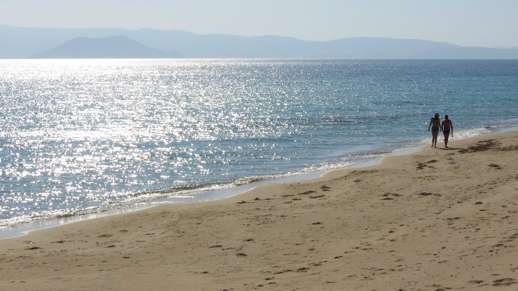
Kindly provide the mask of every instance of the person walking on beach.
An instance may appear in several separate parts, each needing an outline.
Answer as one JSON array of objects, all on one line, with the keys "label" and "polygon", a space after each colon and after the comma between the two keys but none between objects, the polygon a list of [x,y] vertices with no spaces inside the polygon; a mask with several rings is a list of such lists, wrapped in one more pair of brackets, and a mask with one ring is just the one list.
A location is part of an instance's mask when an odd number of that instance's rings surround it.
[{"label": "person walking on beach", "polygon": [[450,134],[451,133],[452,138],[453,136],[453,124],[451,120],[449,118],[447,114],[446,116],[445,114],[444,119],[441,124],[441,129],[444,135],[444,140],[445,148],[448,148],[448,142]]},{"label": "person walking on beach", "polygon": [[441,125],[441,122],[439,113],[435,113],[434,117],[432,117],[429,124],[428,130],[429,132],[431,128],[432,136],[432,146],[430,147],[436,148],[437,143],[437,139]]}]

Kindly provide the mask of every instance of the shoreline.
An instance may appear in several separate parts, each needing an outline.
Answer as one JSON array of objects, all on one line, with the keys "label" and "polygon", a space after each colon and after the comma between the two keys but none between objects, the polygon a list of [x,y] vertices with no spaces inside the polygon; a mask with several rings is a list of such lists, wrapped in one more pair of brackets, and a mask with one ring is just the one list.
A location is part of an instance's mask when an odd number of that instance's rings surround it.
[{"label": "shoreline", "polygon": [[518,218],[518,132],[485,135],[453,143],[450,150],[424,148],[415,154],[387,157],[381,164],[356,170],[335,170],[314,181],[264,186],[228,199],[188,205],[164,205],[144,210],[70,224],[55,228],[36,231],[22,237],[0,241],[0,290],[141,290],[145,288],[154,290],[175,288],[179,290],[290,290],[294,289],[315,290],[427,290],[432,289],[509,290],[518,284],[518,233],[513,222]]},{"label": "shoreline", "polygon": [[[258,177],[246,177],[227,184],[217,184],[210,186],[185,190],[174,189],[143,192],[145,195],[137,195],[135,201],[123,203],[112,208],[97,208],[92,211],[84,210],[69,214],[37,218],[28,218],[32,221],[17,222],[0,227],[0,240],[22,237],[34,231],[49,229],[73,223],[139,211],[164,205],[196,204],[224,200],[241,195],[260,187],[275,185],[282,185],[300,182],[311,182],[322,178],[328,174],[337,171],[360,169],[380,165],[387,157],[411,155],[426,149],[427,139],[420,139],[402,143],[397,147],[390,147],[386,146],[379,149],[352,155],[357,158],[361,157],[360,161],[354,162],[347,161],[348,165],[341,164],[336,161],[322,163],[330,163],[326,166],[320,165],[313,169],[306,168],[299,171]],[[462,141],[480,137],[487,135],[518,131],[518,127],[509,125],[505,127],[494,127],[491,131],[490,127],[474,128],[459,131],[466,135],[456,141]],[[152,198],[149,196],[157,196]]]},{"label": "shoreline", "polygon": [[[172,205],[182,205],[201,204],[210,202],[221,201],[241,195],[260,187],[280,185],[284,185],[292,183],[316,181],[329,173],[336,171],[358,169],[377,165],[381,163],[386,156],[395,155],[399,155],[401,153],[390,152],[371,158],[365,159],[365,161],[360,162],[346,166],[334,166],[328,169],[319,169],[260,177],[256,177],[244,178],[252,182],[236,182],[225,184],[215,184],[215,188],[209,187],[196,188],[188,190],[172,191],[167,190],[157,191],[151,191],[148,195],[157,195],[157,198],[144,198],[142,202],[129,205],[122,205],[118,207],[104,210],[94,209],[93,212],[82,212],[75,214],[59,216],[45,217],[28,222],[20,222],[0,227],[0,240],[11,239],[26,236],[32,232],[60,227],[68,224],[140,211],[151,208]],[[420,146],[416,147],[411,151],[418,151]]]}]

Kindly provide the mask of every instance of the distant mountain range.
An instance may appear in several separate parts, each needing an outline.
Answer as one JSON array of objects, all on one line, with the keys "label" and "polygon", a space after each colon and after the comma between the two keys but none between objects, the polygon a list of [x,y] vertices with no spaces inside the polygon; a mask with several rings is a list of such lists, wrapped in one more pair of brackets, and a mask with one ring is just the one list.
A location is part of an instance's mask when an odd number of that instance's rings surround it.
[{"label": "distant mountain range", "polygon": [[347,38],[330,41],[310,41],[287,37],[271,36],[250,37],[221,34],[202,35],[183,31],[144,29],[136,30],[114,29],[70,29],[26,28],[7,26],[0,26],[0,58],[174,58],[178,57],[195,58],[331,58],[354,59],[518,59],[518,48],[503,49],[499,48],[466,47],[448,43],[408,39],[370,38]]}]

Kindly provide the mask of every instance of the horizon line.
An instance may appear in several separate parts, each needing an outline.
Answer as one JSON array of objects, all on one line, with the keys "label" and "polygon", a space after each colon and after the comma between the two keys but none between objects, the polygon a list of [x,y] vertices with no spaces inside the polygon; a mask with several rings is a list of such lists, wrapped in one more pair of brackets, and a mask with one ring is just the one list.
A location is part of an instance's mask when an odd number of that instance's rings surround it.
[{"label": "horizon line", "polygon": [[272,37],[290,39],[307,42],[316,42],[321,43],[337,41],[349,39],[376,39],[397,40],[418,41],[422,41],[445,44],[455,46],[466,48],[476,48],[499,49],[518,49],[518,46],[493,46],[471,45],[464,45],[453,42],[441,40],[433,40],[421,38],[400,37],[378,36],[347,36],[325,40],[311,39],[307,39],[299,37],[291,36],[268,34],[263,34],[251,35],[228,33],[220,32],[202,33],[179,29],[172,29],[147,27],[135,28],[113,27],[66,27],[24,26],[5,24],[0,24],[0,27],[5,27],[19,29],[38,29],[61,30],[114,30],[137,31],[142,31],[146,30],[168,32],[177,32],[188,33],[201,36],[216,36],[220,35],[227,36],[251,38]]}]

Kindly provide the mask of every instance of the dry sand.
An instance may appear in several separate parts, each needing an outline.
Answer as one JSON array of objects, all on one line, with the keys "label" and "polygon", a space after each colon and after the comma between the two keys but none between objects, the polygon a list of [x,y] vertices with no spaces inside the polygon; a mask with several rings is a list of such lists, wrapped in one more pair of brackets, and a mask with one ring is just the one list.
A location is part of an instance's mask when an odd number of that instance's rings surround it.
[{"label": "dry sand", "polygon": [[48,230],[39,231],[20,238],[0,241],[0,290],[302,290],[518,290],[518,133],[487,136],[454,144],[451,150],[426,150],[414,155],[388,158],[381,165],[359,170],[334,172],[315,182],[268,186],[222,201],[192,205],[164,206],[137,212],[76,223]]}]

